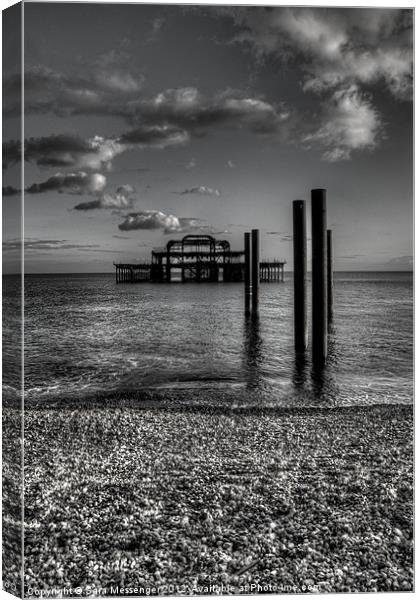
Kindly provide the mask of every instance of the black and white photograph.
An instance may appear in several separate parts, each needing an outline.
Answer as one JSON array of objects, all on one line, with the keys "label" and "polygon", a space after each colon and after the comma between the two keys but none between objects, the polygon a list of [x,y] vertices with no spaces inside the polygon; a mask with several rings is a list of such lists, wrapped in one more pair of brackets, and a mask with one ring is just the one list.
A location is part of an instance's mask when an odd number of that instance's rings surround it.
[{"label": "black and white photograph", "polygon": [[3,10],[3,137],[2,172],[3,260],[3,590],[21,598],[48,598],[414,592],[413,535],[413,320],[414,156],[413,71],[414,8],[380,7],[154,3],[27,1]]}]

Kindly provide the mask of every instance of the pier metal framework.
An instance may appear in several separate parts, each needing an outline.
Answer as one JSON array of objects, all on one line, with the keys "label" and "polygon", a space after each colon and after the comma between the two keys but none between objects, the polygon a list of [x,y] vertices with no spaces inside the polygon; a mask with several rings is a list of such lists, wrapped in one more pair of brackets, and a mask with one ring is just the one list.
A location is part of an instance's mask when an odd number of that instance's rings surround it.
[{"label": "pier metal framework", "polygon": [[164,281],[169,282],[174,279],[173,275],[177,275],[182,282],[192,281],[197,282],[238,281],[242,281],[242,267],[243,251],[232,251],[229,242],[225,240],[217,240],[209,235],[188,235],[180,240],[170,240],[164,249],[152,251],[152,266],[151,279],[157,281]]}]

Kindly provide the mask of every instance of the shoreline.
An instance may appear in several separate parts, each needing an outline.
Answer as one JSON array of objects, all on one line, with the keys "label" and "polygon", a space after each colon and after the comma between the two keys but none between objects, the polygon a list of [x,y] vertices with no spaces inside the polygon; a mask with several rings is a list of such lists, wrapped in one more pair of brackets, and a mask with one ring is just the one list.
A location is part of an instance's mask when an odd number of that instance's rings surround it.
[{"label": "shoreline", "polygon": [[323,408],[288,411],[276,414],[207,413],[170,409],[86,408],[70,410],[27,409],[25,414],[26,538],[27,585],[47,588],[72,586],[108,588],[112,585],[159,587],[163,596],[169,584],[176,589],[231,585],[238,594],[242,585],[291,586],[290,591],[316,585],[316,591],[408,591],[413,589],[412,550],[412,465],[412,406],[383,405],[367,407]]}]

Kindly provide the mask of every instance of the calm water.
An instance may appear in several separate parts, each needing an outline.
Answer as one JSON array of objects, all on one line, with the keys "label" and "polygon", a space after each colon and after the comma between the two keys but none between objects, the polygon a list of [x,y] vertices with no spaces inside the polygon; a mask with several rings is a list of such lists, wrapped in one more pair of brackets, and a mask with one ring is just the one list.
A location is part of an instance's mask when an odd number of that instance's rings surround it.
[{"label": "calm water", "polygon": [[[330,353],[327,365],[321,373],[312,371],[310,362],[296,364],[293,348],[292,280],[289,274],[284,284],[261,284],[259,319],[245,319],[243,311],[243,288],[241,284],[161,284],[115,285],[113,275],[27,276],[25,299],[26,322],[25,343],[25,374],[27,402],[40,399],[60,401],[116,392],[140,393],[149,390],[190,401],[269,405],[337,405],[411,402],[413,391],[413,332],[412,275],[405,273],[340,273],[335,275],[335,320],[330,336]],[[16,278],[4,277],[5,313],[14,312],[12,299]],[[5,362],[14,360],[7,351],[7,338],[13,326],[13,319],[9,319],[10,326],[6,328]]]}]

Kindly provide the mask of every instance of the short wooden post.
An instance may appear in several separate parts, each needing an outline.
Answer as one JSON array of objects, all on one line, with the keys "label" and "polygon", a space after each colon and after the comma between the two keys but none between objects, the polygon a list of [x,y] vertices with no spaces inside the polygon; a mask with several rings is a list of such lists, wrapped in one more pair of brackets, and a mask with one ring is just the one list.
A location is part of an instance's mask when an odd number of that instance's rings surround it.
[{"label": "short wooden post", "polygon": [[326,223],[326,189],[315,189],[311,191],[312,207],[312,332],[313,362],[317,364],[322,364],[326,361],[328,347],[327,334],[328,325],[327,316],[327,306],[328,302],[327,293],[327,246]]},{"label": "short wooden post", "polygon": [[299,353],[306,351],[308,341],[307,318],[307,293],[306,284],[307,262],[306,223],[306,204],[304,200],[295,200],[293,203],[293,239],[294,261],[293,269],[294,285],[294,329],[295,351]]},{"label": "short wooden post", "polygon": [[328,302],[328,322],[331,322],[333,318],[333,261],[332,238],[332,230],[328,229],[327,232],[327,290]]},{"label": "short wooden post", "polygon": [[244,290],[245,312],[248,314],[250,311],[251,275],[251,271],[250,248],[250,233],[245,231],[244,236]]},{"label": "short wooden post", "polygon": [[252,247],[251,251],[252,255],[251,261],[252,267],[252,312],[258,312],[259,294],[260,272],[259,257],[259,229],[252,229],[251,235],[252,243]]}]

